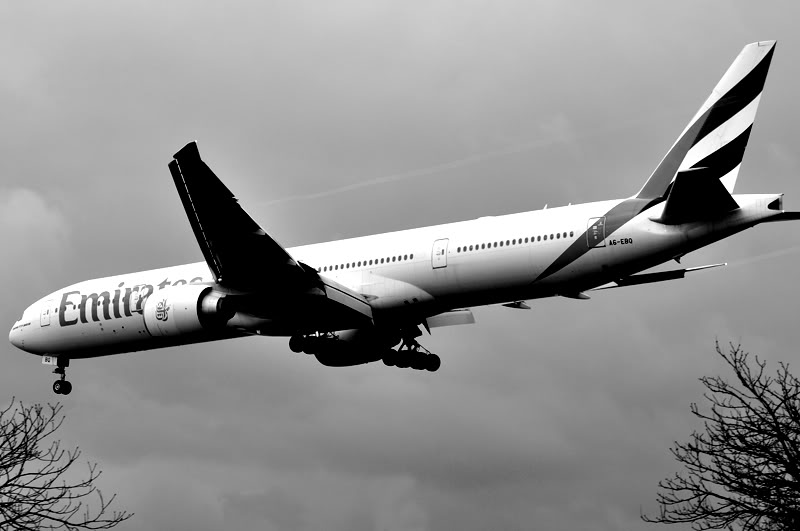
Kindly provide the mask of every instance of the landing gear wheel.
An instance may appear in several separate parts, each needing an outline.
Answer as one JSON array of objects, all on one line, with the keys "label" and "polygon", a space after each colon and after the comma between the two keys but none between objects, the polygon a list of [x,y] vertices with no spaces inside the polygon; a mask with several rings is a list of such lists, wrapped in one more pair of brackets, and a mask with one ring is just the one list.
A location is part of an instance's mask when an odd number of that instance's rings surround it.
[{"label": "landing gear wheel", "polygon": [[435,354],[430,354],[425,361],[425,369],[430,372],[436,372],[440,368],[441,364],[441,360],[439,356]]},{"label": "landing gear wheel", "polygon": [[398,358],[397,354],[394,350],[390,349],[384,354],[382,359],[384,364],[387,366],[393,366],[397,364]]},{"label": "landing gear wheel", "polygon": [[72,384],[68,381],[64,380],[58,380],[53,383],[53,391],[57,394],[67,395],[71,393],[72,388]]},{"label": "landing gear wheel", "polygon": [[67,395],[72,391],[72,386],[70,382],[66,380],[66,368],[69,367],[69,358],[63,357],[57,357],[57,367],[53,370],[53,374],[57,374],[61,377],[57,381],[53,383],[53,391],[57,394]]},{"label": "landing gear wheel", "polygon": [[421,352],[417,352],[410,355],[410,367],[416,370],[423,370],[427,365],[427,355]]},{"label": "landing gear wheel", "polygon": [[290,338],[289,343],[289,347],[291,351],[296,353],[300,353],[304,351],[304,337],[299,335],[295,335]]}]

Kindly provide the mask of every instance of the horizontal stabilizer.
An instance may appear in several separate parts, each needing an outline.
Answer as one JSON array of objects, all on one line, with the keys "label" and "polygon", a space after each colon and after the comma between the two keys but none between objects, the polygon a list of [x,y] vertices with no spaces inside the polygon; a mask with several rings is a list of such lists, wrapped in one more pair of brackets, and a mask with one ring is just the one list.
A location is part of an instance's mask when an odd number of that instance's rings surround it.
[{"label": "horizontal stabilizer", "polygon": [[661,217],[652,220],[669,225],[674,225],[717,218],[740,207],[736,202],[715,173],[704,167],[699,167],[680,172],[670,187]]},{"label": "horizontal stabilizer", "polygon": [[770,222],[791,221],[800,220],[800,212],[782,212],[775,216],[770,217],[764,220],[764,222]]},{"label": "horizontal stabilizer", "polygon": [[726,266],[728,263],[720,263],[675,270],[658,272],[632,275],[593,289],[593,290],[600,290],[652,283],[684,278],[686,273],[719,267]]}]

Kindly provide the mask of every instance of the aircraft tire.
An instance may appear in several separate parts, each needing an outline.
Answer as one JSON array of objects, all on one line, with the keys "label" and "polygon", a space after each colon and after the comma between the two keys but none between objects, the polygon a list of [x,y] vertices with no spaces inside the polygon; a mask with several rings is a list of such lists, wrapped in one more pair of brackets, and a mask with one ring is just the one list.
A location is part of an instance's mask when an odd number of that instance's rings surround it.
[{"label": "aircraft tire", "polygon": [[58,380],[54,382],[52,387],[55,394],[62,394],[63,384],[62,380]]},{"label": "aircraft tire", "polygon": [[430,372],[436,372],[440,368],[441,364],[441,360],[439,356],[435,354],[432,354],[427,357],[425,365],[425,369]]},{"label": "aircraft tire", "polygon": [[304,351],[305,342],[303,336],[295,335],[290,338],[289,343],[289,347],[292,352],[296,353],[300,353]]},{"label": "aircraft tire", "polygon": [[396,365],[398,356],[396,352],[392,350],[388,350],[384,355],[382,359],[385,365],[390,367]]},{"label": "aircraft tire", "polygon": [[61,394],[65,395],[69,395],[70,394],[72,390],[72,386],[71,382],[65,380],[65,381],[61,382],[63,383]]},{"label": "aircraft tire", "polygon": [[426,368],[427,364],[427,355],[423,353],[416,353],[411,357],[410,361],[410,365],[412,369],[417,370],[422,370]]}]

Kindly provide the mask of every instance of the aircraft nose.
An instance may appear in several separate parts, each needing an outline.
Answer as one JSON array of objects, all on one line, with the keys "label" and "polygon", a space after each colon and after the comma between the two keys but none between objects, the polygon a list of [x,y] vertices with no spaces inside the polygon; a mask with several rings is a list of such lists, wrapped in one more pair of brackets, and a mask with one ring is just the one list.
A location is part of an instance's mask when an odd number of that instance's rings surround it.
[{"label": "aircraft nose", "polygon": [[14,325],[11,329],[9,333],[9,342],[17,348],[21,348],[21,344],[20,335],[18,328],[21,321],[16,321]]}]

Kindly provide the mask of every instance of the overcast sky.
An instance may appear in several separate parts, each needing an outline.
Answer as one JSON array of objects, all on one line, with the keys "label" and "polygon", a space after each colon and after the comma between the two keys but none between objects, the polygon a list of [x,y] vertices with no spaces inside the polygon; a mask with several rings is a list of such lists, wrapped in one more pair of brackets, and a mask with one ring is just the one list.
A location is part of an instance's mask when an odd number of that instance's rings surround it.
[{"label": "overcast sky", "polygon": [[[188,141],[197,140],[203,157],[271,234],[288,246],[580,202],[626,197],[636,192],[743,46],[758,39],[779,41],[737,186],[737,193],[786,193],[786,208],[800,210],[798,3],[794,2],[695,1],[560,2],[397,1],[137,2],[3,2],[0,6],[0,270],[5,280],[1,322],[9,329],[27,305],[49,292],[84,279],[202,260],[167,169],[171,156]],[[138,513],[122,530],[477,530],[482,529],[603,530],[658,528],[639,521],[640,510],[654,511],[658,480],[678,470],[667,449],[695,429],[688,403],[701,398],[700,376],[724,371],[713,352],[714,340],[739,342],[771,363],[793,362],[798,373],[800,225],[763,225],[684,258],[687,267],[726,261],[731,265],[670,283],[596,293],[590,301],[558,299],[534,301],[531,312],[494,307],[476,309],[477,325],[434,330],[422,343],[443,358],[436,374],[371,366],[334,370],[288,350],[285,338],[254,338],[73,362],[68,375],[76,388],[65,401],[64,444],[78,446],[105,469],[99,487],[119,494],[119,506]],[[53,401],[50,368],[4,342],[0,348],[0,400]]]}]

